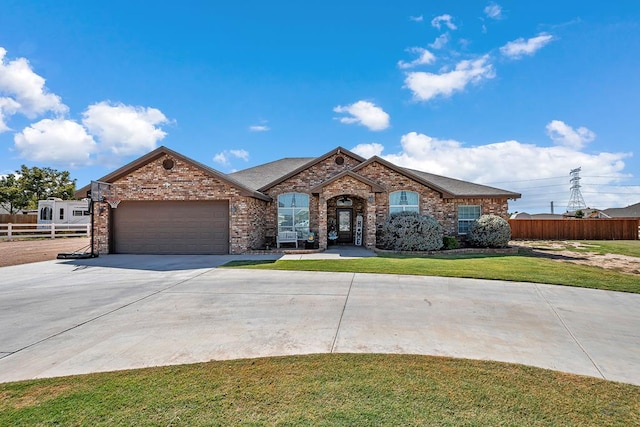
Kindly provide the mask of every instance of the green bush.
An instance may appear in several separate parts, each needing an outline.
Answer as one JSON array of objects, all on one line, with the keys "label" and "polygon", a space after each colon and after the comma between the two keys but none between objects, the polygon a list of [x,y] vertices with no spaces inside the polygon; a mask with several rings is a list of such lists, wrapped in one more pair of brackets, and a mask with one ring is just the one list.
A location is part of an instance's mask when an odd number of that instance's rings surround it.
[{"label": "green bush", "polygon": [[443,249],[446,250],[451,250],[459,248],[460,245],[458,241],[455,237],[447,236],[446,235],[443,239]]},{"label": "green bush", "polygon": [[437,250],[443,247],[443,236],[444,232],[443,227],[439,224],[435,218],[427,215],[421,215],[416,212],[398,212],[390,215],[384,223],[380,232],[380,246],[384,249],[400,251],[424,251]]},{"label": "green bush", "polygon": [[483,215],[470,225],[467,236],[467,240],[470,245],[478,247],[484,247],[497,248],[506,247],[511,239],[511,230],[508,222],[504,219],[495,215]]}]

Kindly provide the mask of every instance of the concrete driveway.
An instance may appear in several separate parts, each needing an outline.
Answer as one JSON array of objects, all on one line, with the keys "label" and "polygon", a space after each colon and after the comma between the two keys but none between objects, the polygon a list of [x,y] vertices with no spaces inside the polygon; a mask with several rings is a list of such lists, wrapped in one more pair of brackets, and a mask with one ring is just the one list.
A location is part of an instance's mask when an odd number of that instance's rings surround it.
[{"label": "concrete driveway", "polygon": [[289,272],[223,269],[215,268],[235,256],[137,256],[109,255],[87,260],[54,261],[0,268],[0,382],[221,359],[316,353],[411,353],[513,362],[640,385],[640,295],[566,287],[495,281],[412,276],[339,273]]}]

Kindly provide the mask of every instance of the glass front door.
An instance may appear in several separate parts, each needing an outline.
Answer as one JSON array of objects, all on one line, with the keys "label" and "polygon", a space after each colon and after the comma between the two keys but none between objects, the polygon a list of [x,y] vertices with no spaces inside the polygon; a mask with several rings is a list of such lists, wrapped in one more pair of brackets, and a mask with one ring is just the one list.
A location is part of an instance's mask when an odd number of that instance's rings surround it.
[{"label": "glass front door", "polygon": [[352,218],[353,214],[353,210],[349,208],[337,208],[338,237],[337,242],[340,243],[353,243],[353,222]]}]

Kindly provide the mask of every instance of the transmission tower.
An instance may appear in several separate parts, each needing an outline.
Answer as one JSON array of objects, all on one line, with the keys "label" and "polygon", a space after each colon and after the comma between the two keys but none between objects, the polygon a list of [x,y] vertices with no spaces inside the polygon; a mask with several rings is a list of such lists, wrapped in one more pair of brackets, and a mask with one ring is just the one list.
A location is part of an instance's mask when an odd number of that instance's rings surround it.
[{"label": "transmission tower", "polygon": [[571,190],[570,199],[567,208],[567,212],[571,212],[586,208],[586,205],[583,197],[581,193],[580,176],[581,167],[570,170],[571,179],[570,180],[571,186]]}]

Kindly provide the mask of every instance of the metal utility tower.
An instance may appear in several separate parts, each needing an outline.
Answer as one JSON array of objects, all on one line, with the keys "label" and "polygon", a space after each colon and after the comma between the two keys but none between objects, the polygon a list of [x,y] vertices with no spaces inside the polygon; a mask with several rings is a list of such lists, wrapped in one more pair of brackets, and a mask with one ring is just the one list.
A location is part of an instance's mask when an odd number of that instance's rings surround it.
[{"label": "metal utility tower", "polygon": [[580,190],[580,175],[581,167],[570,170],[571,179],[570,180],[571,186],[571,190],[570,199],[567,208],[567,212],[571,212],[586,208],[585,202]]}]

